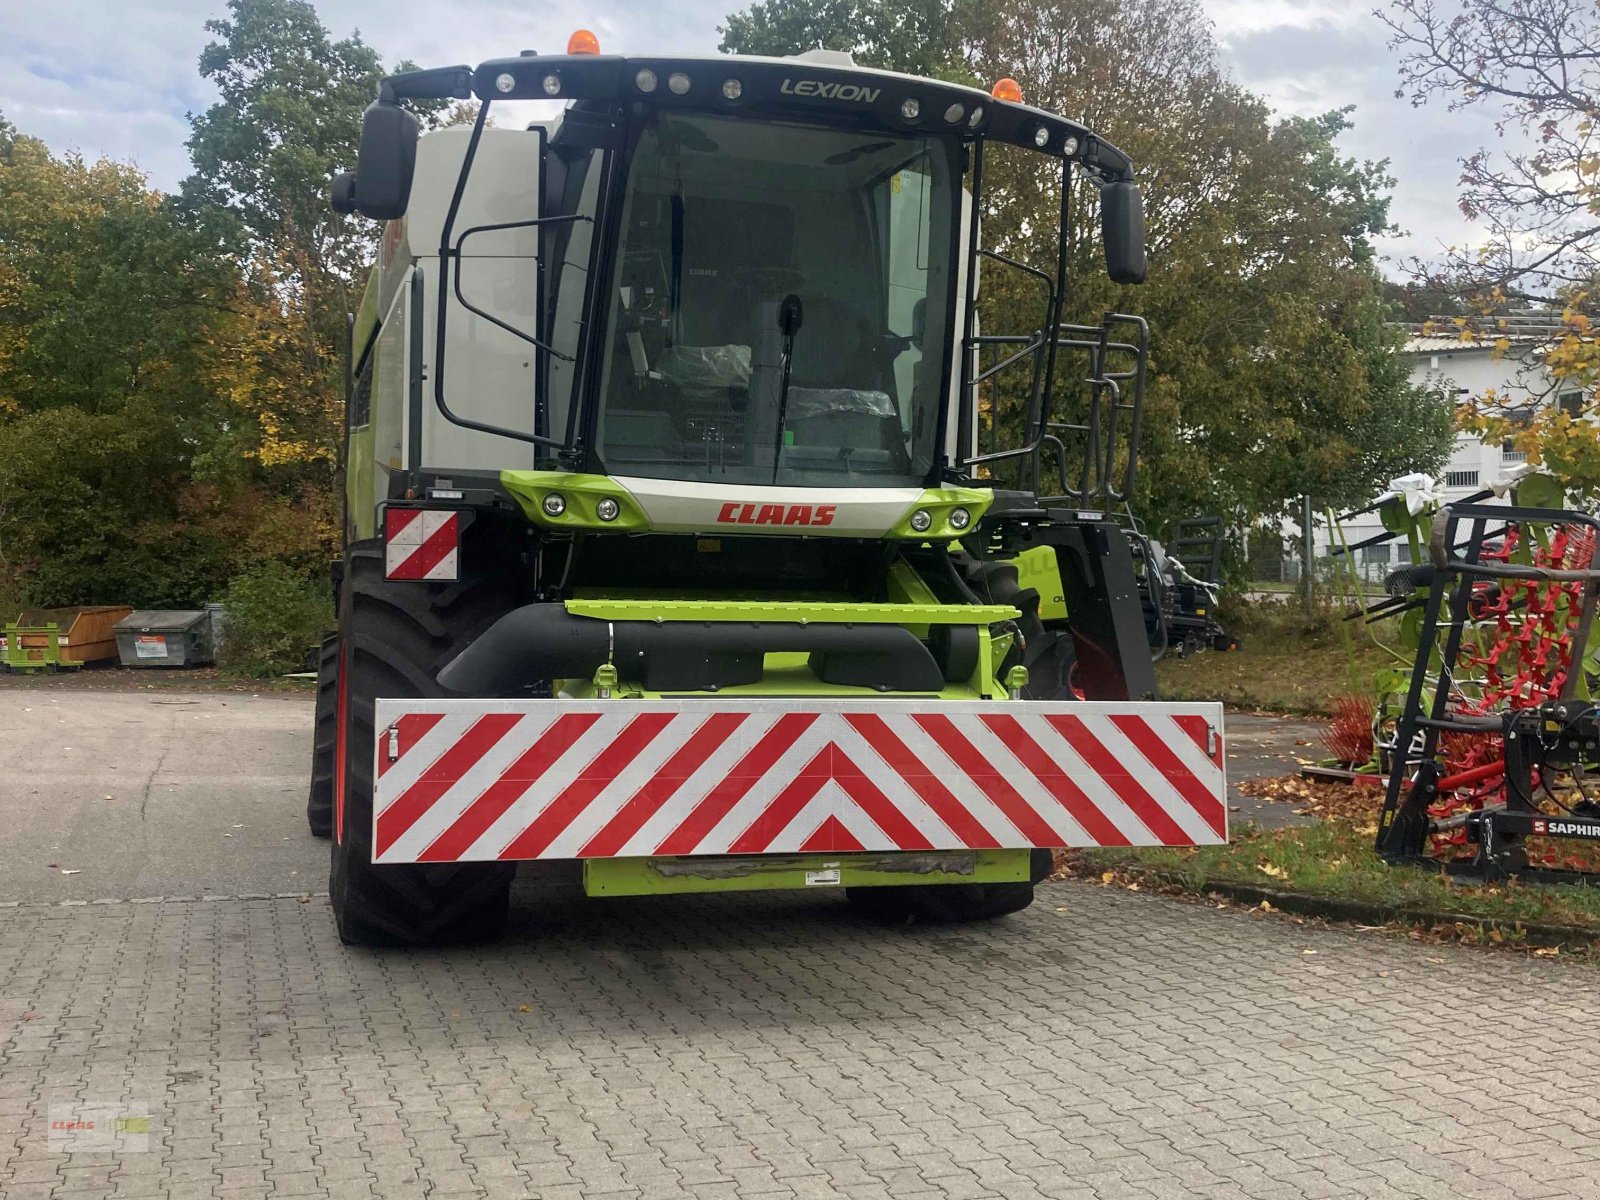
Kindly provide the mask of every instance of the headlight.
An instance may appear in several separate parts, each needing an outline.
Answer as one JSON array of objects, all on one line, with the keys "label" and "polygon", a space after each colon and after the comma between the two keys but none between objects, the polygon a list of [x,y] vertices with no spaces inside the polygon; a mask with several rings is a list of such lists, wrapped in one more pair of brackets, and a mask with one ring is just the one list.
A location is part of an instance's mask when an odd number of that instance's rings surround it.
[{"label": "headlight", "polygon": [[617,518],[620,512],[620,507],[615,499],[604,497],[596,504],[596,514],[603,521],[610,522]]},{"label": "headlight", "polygon": [[949,525],[956,530],[963,530],[969,525],[971,518],[970,511],[964,508],[958,507],[952,510],[949,517]]},{"label": "headlight", "polygon": [[553,492],[547,494],[542,501],[543,512],[552,517],[559,517],[564,514],[567,504],[564,496],[559,493]]},{"label": "headlight", "polygon": [[920,113],[920,102],[914,98],[907,98],[902,103],[900,110],[903,119],[909,122],[918,120]]},{"label": "headlight", "polygon": [[721,95],[730,102],[739,100],[742,95],[742,82],[735,78],[729,78],[724,81],[721,87]]},{"label": "headlight", "polygon": [[658,85],[658,79],[654,71],[648,68],[642,68],[637,73],[635,79],[636,86],[641,93],[651,93],[655,91]]},{"label": "headlight", "polygon": [[668,88],[673,94],[681,96],[687,94],[691,87],[691,80],[687,75],[680,72],[676,72],[668,76]]},{"label": "headlight", "polygon": [[516,79],[511,73],[501,73],[496,77],[495,82],[496,89],[502,93],[508,94],[516,89]]},{"label": "headlight", "polygon": [[1050,137],[1050,132],[1048,127],[1040,125],[1035,131],[1033,137],[1036,147],[1042,149],[1048,144]]},{"label": "headlight", "polygon": [[559,95],[561,91],[561,82],[558,76],[554,74],[548,74],[543,77],[542,84],[542,89],[547,96],[555,97]]},{"label": "headlight", "polygon": [[1077,137],[1068,136],[1064,141],[1062,147],[1062,153],[1066,156],[1071,156],[1077,153],[1079,147],[1079,143]]},{"label": "headlight", "polygon": [[921,533],[929,530],[932,523],[932,516],[926,509],[919,509],[914,511],[909,520],[910,527],[916,532]]}]

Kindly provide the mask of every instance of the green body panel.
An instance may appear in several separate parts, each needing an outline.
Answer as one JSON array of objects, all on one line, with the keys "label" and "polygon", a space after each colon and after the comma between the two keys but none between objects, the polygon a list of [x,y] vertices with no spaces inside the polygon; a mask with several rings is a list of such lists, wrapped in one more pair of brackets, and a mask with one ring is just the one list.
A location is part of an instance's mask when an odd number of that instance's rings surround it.
[{"label": "green body panel", "polygon": [[[508,470],[500,473],[501,484],[519,504],[526,516],[538,526],[555,529],[581,529],[610,532],[641,532],[650,528],[643,511],[629,491],[609,476],[556,471]],[[595,507],[603,497],[615,500],[619,507],[619,515],[611,521],[600,520]],[[552,516],[543,508],[545,497],[553,493],[559,494],[567,503],[560,516]]]},{"label": "green body panel", "polygon": [[372,424],[350,431],[349,438],[349,461],[346,466],[346,487],[349,517],[355,539],[362,539],[376,536],[376,498],[374,482],[375,472],[374,456],[375,436]]},{"label": "green body panel", "polygon": [[[944,605],[934,601],[874,603],[820,599],[775,601],[724,595],[692,599],[628,595],[591,596],[566,600],[565,607],[573,616],[612,621],[696,621],[864,624],[898,624],[925,638],[929,625],[975,624],[979,638],[978,664],[971,678],[960,683],[949,683],[938,693],[916,693],[948,700],[999,699],[1010,694],[995,673],[1011,646],[1013,635],[992,636],[989,626],[1018,618],[1019,610],[1007,605]],[[898,695],[866,687],[850,687],[820,682],[809,667],[806,653],[767,653],[763,677],[758,683],[721,688],[717,696],[869,697],[883,699]],[[573,698],[594,698],[598,693],[593,680],[557,680],[557,692]],[[665,696],[624,682],[614,692],[619,699],[656,699]]]},{"label": "green body panel", "polygon": [[[354,539],[369,538],[376,535],[375,438],[370,405],[368,424],[350,430],[345,468],[347,512]],[[350,352],[352,369],[362,363],[369,349],[373,359],[366,369],[373,374],[374,386],[371,405],[377,405],[381,400],[376,391],[379,319],[380,270],[376,266],[370,271],[352,326]]]},{"label": "green body panel", "polygon": [[375,268],[370,273],[356,312],[352,332],[352,352],[354,361],[359,362],[365,348],[375,335],[379,324],[380,272]]},{"label": "green body panel", "polygon": [[1040,595],[1039,617],[1043,620],[1064,620],[1067,616],[1064,591],[1054,547],[1043,545],[1034,547],[1019,554],[1012,561],[1017,568],[1020,585],[1035,589]]},{"label": "green body panel", "polygon": [[[893,693],[867,687],[852,687],[820,682],[809,667],[806,653],[777,652],[766,654],[763,678],[757,683],[722,687],[714,694],[718,698],[748,698],[770,696],[805,698],[893,700],[912,697],[953,700],[1002,699],[1008,694],[1002,684],[993,676],[994,664],[1003,659],[1010,638],[991,639],[981,627],[979,665],[970,679],[959,684],[948,684],[938,693]],[[613,694],[618,699],[708,698],[709,693],[699,691],[687,693],[650,691],[624,680]],[[572,679],[555,681],[557,693],[573,699],[596,699],[597,693],[593,680]]]},{"label": "green body panel", "polygon": [[[63,663],[60,650],[58,625],[53,622],[43,626],[29,627],[12,624],[5,626],[6,639],[5,664],[13,671],[26,672],[58,667]],[[45,644],[41,647],[23,647],[20,640],[24,636],[44,636]],[[70,663],[66,665],[82,665],[77,663]]]},{"label": "green body panel", "polygon": [[625,896],[842,887],[1025,882],[1029,879],[1030,849],[933,852],[822,854],[687,858],[593,858],[584,860],[584,888],[589,896]]},{"label": "green body panel", "polygon": [[[993,501],[992,490],[954,487],[926,490],[885,536],[897,540],[948,539],[960,537],[963,532],[972,529]],[[930,527],[919,533],[910,526],[910,519],[917,510],[926,510],[932,519]],[[950,517],[958,509],[964,509],[970,517],[962,527],[958,528],[951,524]]]},{"label": "green body panel", "polygon": [[898,559],[889,567],[887,587],[891,600],[898,603],[925,606],[939,606],[940,602],[937,597],[912,567],[902,559]]},{"label": "green body panel", "polygon": [[572,615],[606,620],[665,621],[774,622],[923,625],[934,624],[987,624],[1019,618],[1019,610],[1007,605],[949,605],[915,603],[809,602],[732,599],[633,599],[590,598],[566,600],[566,608]]}]

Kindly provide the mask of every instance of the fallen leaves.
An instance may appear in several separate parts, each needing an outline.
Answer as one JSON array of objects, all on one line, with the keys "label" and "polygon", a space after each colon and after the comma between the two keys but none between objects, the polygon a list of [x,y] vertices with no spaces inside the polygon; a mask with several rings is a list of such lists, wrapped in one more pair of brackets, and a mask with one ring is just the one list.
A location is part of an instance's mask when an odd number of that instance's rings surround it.
[{"label": "fallen leaves", "polygon": [[1269,862],[1262,862],[1257,865],[1257,870],[1261,873],[1277,879],[1287,879],[1290,873],[1283,868]]},{"label": "fallen leaves", "polygon": [[1324,819],[1362,820],[1373,818],[1382,802],[1381,790],[1367,785],[1349,784],[1306,778],[1297,774],[1243,780],[1239,785],[1240,792],[1249,796],[1274,802],[1292,804],[1295,815],[1309,815]]}]

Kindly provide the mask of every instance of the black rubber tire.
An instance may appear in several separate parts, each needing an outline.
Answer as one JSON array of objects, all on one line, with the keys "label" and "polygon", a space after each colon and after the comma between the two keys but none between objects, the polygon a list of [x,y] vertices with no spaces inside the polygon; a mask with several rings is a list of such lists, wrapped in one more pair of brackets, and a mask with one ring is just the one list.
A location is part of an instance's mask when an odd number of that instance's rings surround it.
[{"label": "black rubber tire", "polygon": [[1059,620],[1046,625],[1039,616],[1040,597],[1036,589],[1022,587],[1017,569],[1013,563],[968,561],[970,585],[979,596],[996,604],[1011,604],[1023,614],[1017,623],[1027,643],[1026,659],[1014,652],[1002,666],[1000,674],[1020,660],[1029,669],[1029,681],[1022,694],[1026,700],[1074,700],[1079,698],[1072,689],[1072,678],[1076,663],[1076,648],[1069,629]]},{"label": "black rubber tire", "polygon": [[337,675],[339,639],[336,632],[323,637],[319,651],[317,669],[318,674],[314,724],[312,762],[307,808],[308,825],[312,835],[321,838],[331,837],[333,831],[335,758],[337,739]]},{"label": "black rubber tire", "polygon": [[1048,876],[1053,865],[1053,854],[1048,848],[1031,850],[1030,880],[1026,882],[979,884],[941,884],[846,888],[846,900],[852,911],[868,920],[894,924],[939,924],[964,923],[996,919],[1025,909],[1034,901],[1036,884]]},{"label": "black rubber tire", "polygon": [[[345,943],[373,946],[439,945],[490,939],[500,934],[507,916],[515,864],[374,865],[371,860],[375,699],[446,696],[435,680],[439,670],[516,601],[509,577],[481,576],[447,584],[385,581],[382,543],[373,541],[353,544],[348,550],[341,606],[341,672],[346,714],[343,736],[345,794],[342,827],[336,831],[331,854],[330,895],[340,937]],[[463,547],[462,559],[472,561],[470,543]]]},{"label": "black rubber tire", "polygon": [[1069,629],[1048,627],[1037,640],[1029,640],[1029,681],[1022,694],[1024,699],[1032,701],[1065,701],[1082,699],[1075,689],[1077,668],[1075,643]]}]

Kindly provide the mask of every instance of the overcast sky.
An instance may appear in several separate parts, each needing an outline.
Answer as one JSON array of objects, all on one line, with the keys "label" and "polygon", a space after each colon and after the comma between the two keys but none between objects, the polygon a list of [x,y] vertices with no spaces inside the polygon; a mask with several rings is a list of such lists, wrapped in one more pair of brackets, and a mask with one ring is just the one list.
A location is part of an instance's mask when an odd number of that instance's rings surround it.
[{"label": "overcast sky", "polygon": [[[53,148],[134,161],[161,187],[170,188],[187,172],[185,113],[204,108],[213,97],[196,72],[197,56],[208,38],[202,22],[225,11],[221,0],[0,0],[6,36],[0,43],[0,110],[23,131],[44,138]],[[1354,103],[1356,127],[1344,140],[1348,152],[1362,158],[1390,158],[1397,181],[1393,216],[1408,233],[1383,246],[1388,256],[1435,255],[1442,245],[1471,241],[1471,232],[1455,208],[1457,159],[1493,139],[1492,126],[1482,114],[1449,114],[1439,107],[1417,110],[1393,96],[1397,75],[1384,28],[1359,0],[1204,0],[1236,79],[1286,112],[1309,114]],[[389,62],[406,57],[425,65],[478,60],[524,50],[560,51],[571,28],[592,27],[608,51],[704,52],[716,49],[716,25],[739,0],[539,0],[317,0],[322,20],[339,37],[356,28]]]}]

